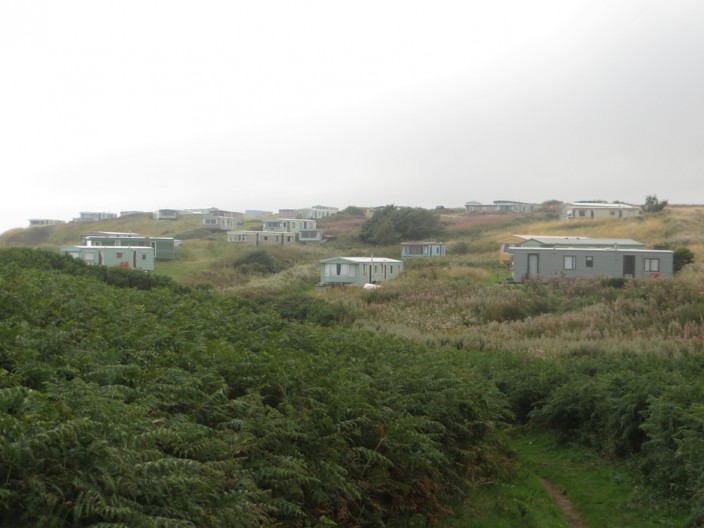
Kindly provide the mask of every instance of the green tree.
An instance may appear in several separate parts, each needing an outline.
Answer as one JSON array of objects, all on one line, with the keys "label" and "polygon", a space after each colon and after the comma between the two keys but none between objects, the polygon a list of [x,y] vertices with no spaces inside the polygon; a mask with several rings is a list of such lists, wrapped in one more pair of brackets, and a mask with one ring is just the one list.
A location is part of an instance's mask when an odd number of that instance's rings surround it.
[{"label": "green tree", "polygon": [[646,197],[645,202],[641,207],[642,210],[647,213],[656,213],[661,211],[667,206],[668,202],[667,200],[658,200],[657,196],[653,194]]},{"label": "green tree", "polygon": [[673,250],[673,272],[676,273],[682,270],[684,266],[695,261],[694,253],[688,247],[681,247],[673,248],[670,244],[665,243],[654,246],[654,248],[660,250]]},{"label": "green tree", "polygon": [[369,220],[363,224],[359,237],[363,242],[380,245],[385,245],[398,243],[404,240],[420,240],[432,237],[439,237],[443,235],[445,230],[441,223],[437,212],[420,208],[400,207],[393,205],[388,205],[377,211]]},{"label": "green tree", "polygon": [[694,262],[694,255],[692,251],[685,247],[681,247],[674,250],[673,259],[673,271],[678,272],[686,265]]},{"label": "green tree", "polygon": [[232,265],[241,272],[245,274],[254,274],[258,273],[264,275],[277,273],[285,269],[285,265],[276,259],[266,251],[262,250],[257,250],[244,255],[234,261]]}]

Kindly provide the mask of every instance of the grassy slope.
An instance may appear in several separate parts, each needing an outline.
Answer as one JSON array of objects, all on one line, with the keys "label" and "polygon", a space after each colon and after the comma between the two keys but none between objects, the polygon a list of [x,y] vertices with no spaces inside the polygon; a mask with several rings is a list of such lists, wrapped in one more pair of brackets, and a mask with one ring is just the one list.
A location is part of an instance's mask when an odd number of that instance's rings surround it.
[{"label": "grassy slope", "polygon": [[[497,268],[497,241],[517,233],[554,234],[631,238],[642,241],[648,246],[665,243],[688,246],[700,262],[704,260],[704,206],[672,206],[659,215],[615,221],[609,220],[574,220],[567,222],[547,218],[543,215],[498,215],[468,216],[459,212],[449,212],[441,217],[447,228],[446,240],[451,256],[445,259],[441,272],[450,276],[460,274],[456,266],[475,269],[464,278],[492,280],[505,276],[505,271]],[[34,247],[57,249],[64,245],[78,244],[81,232],[94,230],[115,231],[129,231],[151,236],[173,236],[184,240],[182,248],[178,248],[176,262],[158,264],[156,272],[168,275],[185,284],[209,282],[217,287],[241,287],[249,278],[235,277],[226,271],[229,262],[252,249],[230,246],[226,242],[224,233],[209,234],[201,229],[199,215],[184,216],[174,221],[155,221],[148,215],[134,215],[123,218],[87,224],[72,223],[61,225],[12,230],[0,235],[0,247]],[[337,239],[327,244],[292,248],[289,252],[289,267],[309,265],[304,275],[315,276],[319,259],[346,253],[398,257],[399,247],[373,248],[360,245],[354,238],[364,220],[360,218],[334,218],[320,222],[326,234],[334,235]],[[460,243],[468,249],[468,253],[451,255]],[[279,286],[285,288],[289,281],[284,279]],[[255,223],[243,227],[255,227]]]},{"label": "grassy slope", "polygon": [[[406,270],[400,278],[384,286],[384,292],[371,301],[366,293],[356,289],[331,292],[325,298],[359,314],[359,326],[377,331],[388,331],[418,340],[470,349],[492,348],[491,339],[499,343],[510,343],[520,350],[549,351],[560,347],[568,329],[573,335],[573,341],[578,342],[591,330],[585,323],[567,321],[559,316],[543,318],[541,336],[532,335],[519,324],[490,327],[480,323],[512,315],[506,311],[512,292],[495,289],[494,284],[509,276],[508,270],[498,264],[498,241],[515,233],[570,234],[597,237],[621,237],[641,240],[649,247],[664,243],[689,245],[697,260],[686,273],[699,276],[704,256],[704,206],[679,206],[669,208],[657,215],[625,220],[572,220],[567,222],[546,218],[544,214],[468,216],[458,211],[449,211],[440,218],[447,228],[448,257],[441,259],[413,259],[406,262]],[[184,239],[174,261],[157,263],[156,273],[166,275],[185,285],[205,284],[228,293],[252,295],[292,290],[314,294],[318,278],[320,259],[345,254],[398,257],[399,247],[364,247],[354,237],[365,219],[354,217],[331,218],[320,222],[321,227],[337,239],[324,244],[265,249],[284,269],[280,273],[265,275],[241,272],[233,266],[239,258],[260,248],[239,247],[226,243],[225,233],[209,233],[200,229],[200,216],[183,216],[176,221],[157,221],[145,214],[92,224],[71,224],[16,230],[0,235],[0,246],[42,247],[52,249],[78,242],[81,232],[89,230],[130,231],[156,236],[173,236]],[[586,308],[581,319],[595,318]]]},{"label": "grassy slope", "polygon": [[[529,337],[521,342],[520,325],[478,326],[473,331],[471,322],[452,318],[467,311],[472,302],[486,304],[490,299],[475,300],[477,294],[485,295],[495,281],[507,273],[498,266],[497,241],[516,233],[579,235],[597,237],[623,237],[643,241],[648,246],[664,243],[687,245],[694,253],[697,261],[686,273],[701,278],[704,256],[704,206],[670,207],[662,214],[630,220],[576,220],[565,222],[534,216],[501,215],[468,217],[459,213],[442,216],[448,232],[446,239],[450,253],[447,258],[431,262],[421,261],[407,263],[407,270],[401,278],[385,287],[380,302],[368,303],[361,291],[338,291],[327,297],[330,301],[346,304],[359,312],[362,326],[379,331],[388,331],[421,340],[437,339],[441,343],[480,350],[484,334],[501,342],[514,342],[519,349],[540,353],[552,346],[560,346],[562,335],[555,339]],[[317,246],[268,249],[276,258],[286,262],[288,268],[279,274],[268,276],[245,276],[233,271],[232,262],[251,249],[229,246],[222,235],[198,235],[200,217],[184,217],[173,222],[157,221],[147,217],[129,217],[95,224],[72,224],[16,230],[0,235],[0,247],[18,246],[57,249],[63,245],[77,243],[81,232],[88,230],[131,231],[154,236],[179,236],[189,233],[196,237],[186,239],[173,262],[158,264],[157,271],[188,285],[208,283],[227,292],[285,291],[293,288],[313,292],[317,277],[319,259],[340,254],[373,254],[395,257],[399,248],[368,248],[355,243],[354,234],[361,224],[359,219],[331,220],[322,224],[326,232],[338,236],[334,242]],[[529,526],[562,526],[564,522],[540,489],[529,469],[515,481],[487,491],[484,506],[478,503],[476,511],[486,515],[483,520],[459,521],[451,526],[494,526],[511,525],[517,514]],[[563,467],[568,461],[552,462],[519,442],[518,447],[523,458],[540,465],[540,471],[569,493],[581,507],[589,509],[554,467]],[[452,254],[461,243],[469,250],[466,254]],[[594,482],[599,480],[594,474],[586,472],[587,478]],[[405,296],[411,300],[403,304],[395,301]],[[520,505],[527,503],[531,506],[527,514]],[[546,321],[546,329],[556,322]],[[419,318],[419,306],[424,314]],[[486,289],[473,289],[473,285]]]}]

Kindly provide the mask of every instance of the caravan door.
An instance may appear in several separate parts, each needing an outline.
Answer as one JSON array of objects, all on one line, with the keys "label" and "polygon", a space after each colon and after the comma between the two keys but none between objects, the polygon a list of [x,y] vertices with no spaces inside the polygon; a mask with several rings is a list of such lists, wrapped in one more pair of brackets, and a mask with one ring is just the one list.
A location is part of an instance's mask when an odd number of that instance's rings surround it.
[{"label": "caravan door", "polygon": [[535,253],[528,253],[528,259],[527,274],[528,278],[536,278],[539,274],[539,255]]},{"label": "caravan door", "polygon": [[635,255],[623,255],[623,276],[631,278],[635,276]]}]

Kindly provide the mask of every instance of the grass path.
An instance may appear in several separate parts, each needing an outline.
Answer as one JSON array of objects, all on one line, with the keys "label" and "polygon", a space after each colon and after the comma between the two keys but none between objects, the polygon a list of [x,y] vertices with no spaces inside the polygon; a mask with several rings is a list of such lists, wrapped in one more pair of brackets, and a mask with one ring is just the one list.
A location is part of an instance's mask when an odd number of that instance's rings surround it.
[{"label": "grass path", "polygon": [[686,505],[676,505],[648,494],[646,489],[639,486],[625,465],[609,463],[601,459],[592,451],[578,447],[558,444],[550,434],[530,433],[513,435],[512,444],[517,454],[516,471],[510,480],[496,482],[476,489],[467,503],[455,505],[455,515],[442,523],[440,528],[679,528],[686,525],[688,514]]},{"label": "grass path", "polygon": [[514,437],[512,443],[521,461],[527,469],[541,480],[545,490],[561,508],[567,518],[571,528],[666,528],[682,527],[686,522],[688,508],[676,508],[674,504],[655,497],[639,484],[626,465],[606,462],[590,449],[558,444],[552,436],[541,434],[527,434]]},{"label": "grass path", "polygon": [[570,499],[560,491],[547,479],[541,479],[543,485],[546,491],[564,513],[568,521],[571,528],[587,528],[580,514],[574,508]]}]

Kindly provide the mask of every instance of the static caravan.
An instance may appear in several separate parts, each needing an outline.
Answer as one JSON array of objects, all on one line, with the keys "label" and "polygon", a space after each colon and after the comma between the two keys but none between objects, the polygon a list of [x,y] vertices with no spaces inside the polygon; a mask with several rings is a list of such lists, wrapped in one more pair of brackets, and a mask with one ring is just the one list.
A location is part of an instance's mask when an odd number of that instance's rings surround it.
[{"label": "static caravan", "polygon": [[543,237],[538,236],[530,238],[519,244],[522,247],[542,247],[546,248],[567,247],[598,248],[637,249],[645,249],[645,244],[641,242],[631,239],[619,238],[601,238],[579,237],[557,237],[553,236]]},{"label": "static caravan", "polygon": [[114,219],[118,216],[116,213],[106,212],[79,212],[80,216],[73,220],[80,222],[90,222],[106,220]]},{"label": "static caravan", "polygon": [[512,256],[512,279],[518,283],[527,278],[540,278],[545,279],[556,276],[571,277],[623,277],[636,279],[670,277],[673,273],[673,252],[664,250],[567,247],[544,248],[538,247],[513,247],[509,249]]},{"label": "static caravan", "polygon": [[610,218],[614,219],[629,218],[633,218],[640,215],[640,208],[632,205],[620,203],[584,202],[565,202],[561,208],[561,220],[580,219],[599,219]]},{"label": "static caravan", "polygon": [[338,285],[351,284],[356,285],[375,284],[396,278],[403,270],[403,262],[395,259],[372,257],[336,257],[320,261],[320,285]]},{"label": "static caravan", "polygon": [[316,229],[316,221],[311,219],[289,218],[278,218],[276,219],[271,219],[263,221],[263,230],[266,231],[289,232],[299,232],[302,230],[307,230]]},{"label": "static caravan", "polygon": [[102,265],[110,267],[118,267],[146,271],[153,271],[155,263],[155,252],[152,247],[138,246],[70,246],[61,248],[61,252],[82,260],[89,264],[98,265]]},{"label": "static caravan", "polygon": [[401,258],[420,257],[441,257],[446,255],[446,248],[445,243],[439,242],[401,242]]},{"label": "static caravan", "polygon": [[481,202],[471,201],[465,203],[465,209],[468,214],[480,214],[503,213],[526,213],[534,211],[536,207],[536,204],[515,201],[503,200],[496,200],[491,204],[482,204]]},{"label": "static caravan", "polygon": [[645,244],[631,239],[613,238],[594,238],[582,236],[540,235],[515,235],[501,241],[500,262],[504,264],[509,264],[511,260],[511,255],[509,251],[511,247],[541,247],[545,248],[568,247],[601,248],[640,249],[645,249]]},{"label": "static caravan", "polygon": [[282,232],[296,234],[295,240],[305,243],[312,242],[322,242],[322,230],[316,228],[316,220],[310,219],[293,218],[292,217],[265,220],[263,224],[263,231],[278,232]]},{"label": "static caravan", "polygon": [[210,209],[205,214],[202,221],[202,224],[205,229],[226,231],[231,230],[236,230],[238,225],[238,220],[243,216],[241,213],[216,209]]},{"label": "static caravan", "polygon": [[339,209],[335,207],[324,206],[320,205],[316,205],[310,208],[299,209],[296,216],[309,219],[319,219],[328,217],[333,215],[339,212]]},{"label": "static caravan", "polygon": [[323,233],[321,229],[306,229],[298,232],[298,241],[302,243],[319,242],[323,241]]},{"label": "static caravan", "polygon": [[122,247],[129,246],[150,247],[154,249],[156,260],[173,260],[175,257],[176,240],[172,237],[158,237],[144,236],[133,233],[109,232],[99,232],[85,233],[81,235],[81,245],[90,246],[117,246]]},{"label": "static caravan", "polygon": [[170,209],[159,209],[153,213],[153,218],[157,220],[175,220],[182,214],[182,210]]},{"label": "static caravan", "polygon": [[499,241],[500,247],[499,255],[500,253],[500,263],[507,265],[511,263],[511,254],[509,251],[510,248],[516,246],[522,246],[526,241],[539,238],[543,240],[559,239],[565,242],[578,239],[586,239],[590,237],[555,235],[528,235],[516,234]]},{"label": "static caravan", "polygon": [[39,226],[44,226],[64,224],[66,221],[55,219],[30,219],[29,222],[30,227]]},{"label": "static caravan", "polygon": [[275,246],[273,245],[285,246],[296,242],[296,233],[279,232],[269,231],[228,231],[227,236],[228,242],[240,245],[253,246]]}]

